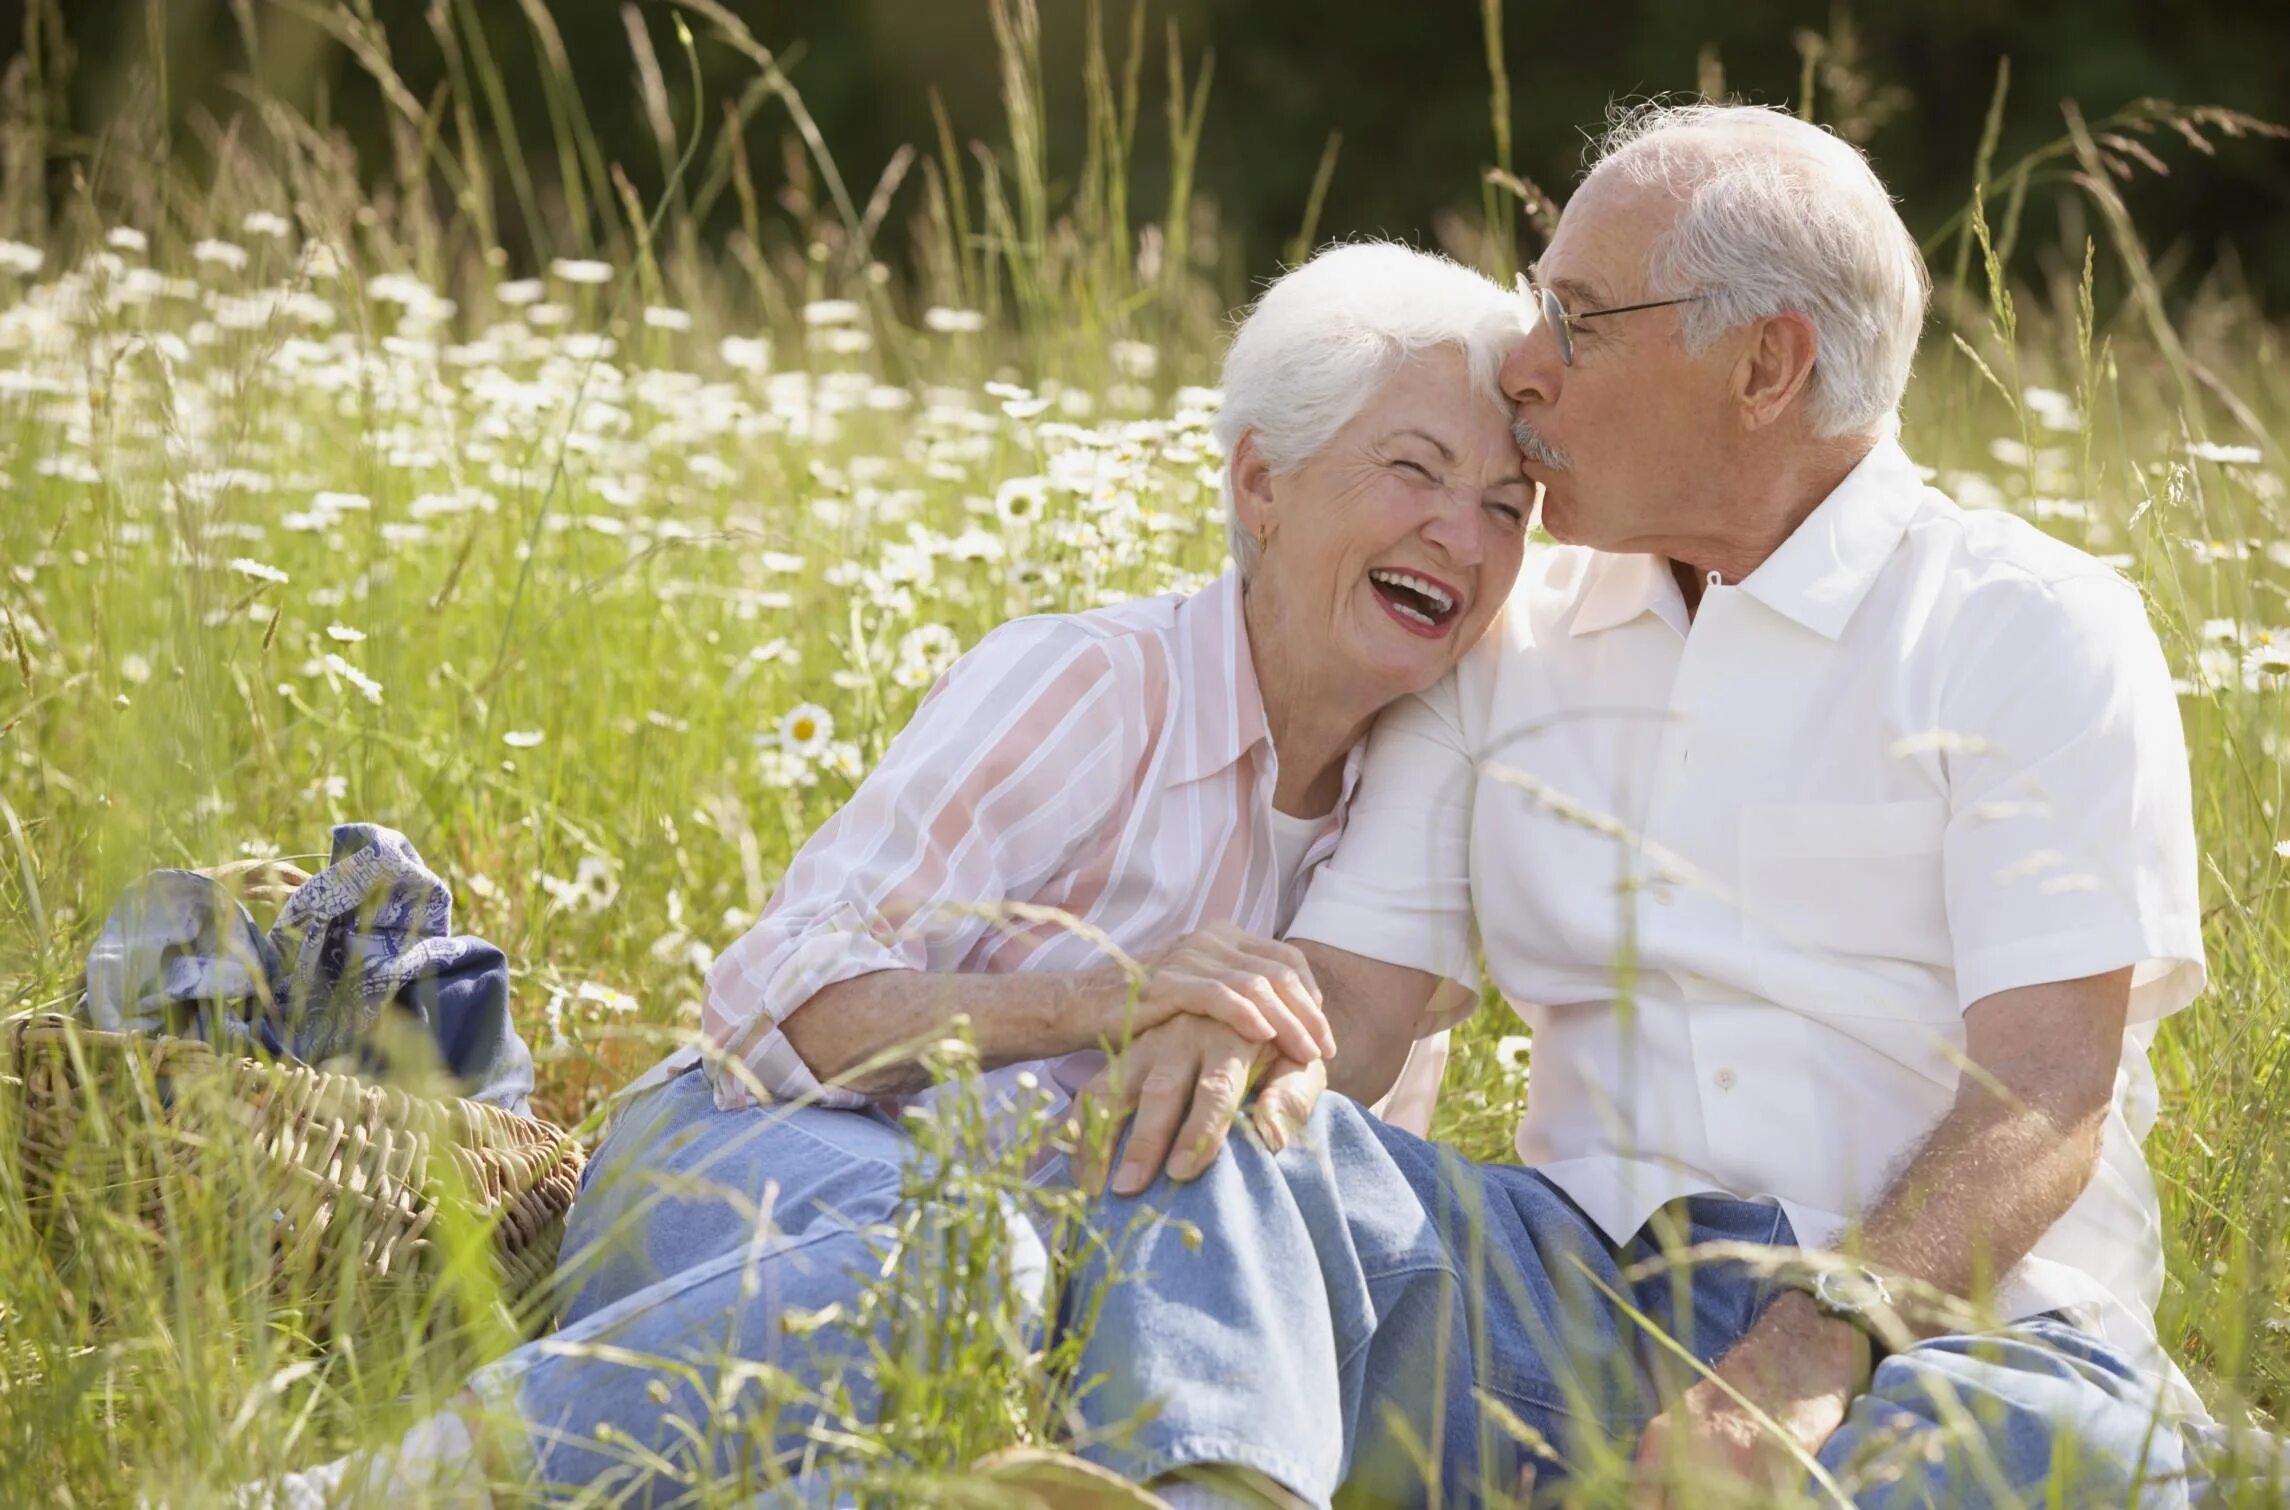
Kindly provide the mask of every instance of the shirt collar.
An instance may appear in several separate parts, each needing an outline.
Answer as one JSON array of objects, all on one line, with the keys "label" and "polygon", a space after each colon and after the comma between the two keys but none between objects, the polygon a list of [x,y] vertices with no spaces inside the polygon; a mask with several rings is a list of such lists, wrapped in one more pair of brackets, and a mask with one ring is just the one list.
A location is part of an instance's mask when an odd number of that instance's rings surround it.
[{"label": "shirt collar", "polygon": [[1902,539],[1923,494],[1922,477],[1896,440],[1881,440],[1779,548],[1740,584],[1742,590],[1778,613],[1831,640],[1838,637]]},{"label": "shirt collar", "polygon": [[1167,764],[1169,786],[1199,779],[1229,768],[1253,745],[1270,742],[1269,728],[1242,614],[1242,586],[1237,570],[1229,570],[1215,582],[1181,601],[1176,608],[1175,655],[1178,745]]},{"label": "shirt collar", "polygon": [[1304,863],[1308,866],[1317,863],[1333,851],[1349,820],[1349,811],[1363,766],[1368,742],[1364,739],[1354,745],[1346,754],[1338,801],[1332,813],[1331,826],[1319,836],[1307,852]]},{"label": "shirt collar", "polygon": [[[1264,779],[1270,782],[1277,773],[1277,749],[1273,746],[1243,615],[1243,588],[1237,570],[1229,570],[1214,583],[1181,601],[1176,608],[1178,748],[1172,751],[1165,785],[1174,786],[1225,771],[1257,744],[1265,745]],[[1308,852],[1307,863],[1314,863],[1332,849],[1343,828],[1363,767],[1368,742],[1363,738],[1347,752],[1332,824]]]},{"label": "shirt collar", "polygon": [[[1922,494],[1922,477],[1895,439],[1881,440],[1768,559],[1739,584],[1740,589],[1777,612],[1827,638],[1836,639],[1900,541]],[[1684,632],[1684,600],[1667,561],[1651,555],[1593,553],[1569,632],[1578,636],[1614,628],[1652,610]]]},{"label": "shirt collar", "polygon": [[1686,624],[1684,600],[1666,560],[1651,555],[1592,552],[1569,632],[1576,636],[1599,632],[1631,622],[1646,612],[1656,612],[1682,634]]}]

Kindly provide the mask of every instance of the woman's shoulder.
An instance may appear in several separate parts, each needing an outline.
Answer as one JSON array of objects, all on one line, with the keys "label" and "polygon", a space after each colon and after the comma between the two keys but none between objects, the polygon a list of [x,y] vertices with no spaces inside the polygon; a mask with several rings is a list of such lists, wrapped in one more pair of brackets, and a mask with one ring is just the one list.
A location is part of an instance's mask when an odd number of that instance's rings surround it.
[{"label": "woman's shoulder", "polygon": [[1070,644],[1114,641],[1141,637],[1166,639],[1177,632],[1181,610],[1191,597],[1187,593],[1171,592],[1148,597],[1121,599],[1091,609],[1030,615],[1010,620],[995,631],[1060,640]]},{"label": "woman's shoulder", "polygon": [[1130,716],[1155,714],[1165,708],[1173,681],[1172,640],[1183,595],[1170,594],[1075,612],[1035,614],[1009,620],[989,631],[958,663],[949,680],[999,684],[1017,690],[1013,683],[1056,687],[1060,696],[1115,692]]},{"label": "woman's shoulder", "polygon": [[1148,598],[1128,600],[1081,611],[1036,614],[1009,620],[987,633],[973,653],[986,652],[998,656],[1036,656],[1047,653],[1100,666],[1113,675],[1123,669],[1166,668],[1185,595],[1172,593]]}]

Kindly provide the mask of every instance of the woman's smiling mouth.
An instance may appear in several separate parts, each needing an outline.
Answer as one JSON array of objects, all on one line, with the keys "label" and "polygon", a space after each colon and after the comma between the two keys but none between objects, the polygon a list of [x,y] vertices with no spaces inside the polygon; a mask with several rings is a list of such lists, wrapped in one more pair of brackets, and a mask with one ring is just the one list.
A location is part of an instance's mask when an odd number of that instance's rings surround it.
[{"label": "woman's smiling mouth", "polygon": [[1450,631],[1460,609],[1461,595],[1456,589],[1422,574],[1393,568],[1372,568],[1367,576],[1375,595],[1389,616],[1412,633],[1428,638],[1444,638]]}]

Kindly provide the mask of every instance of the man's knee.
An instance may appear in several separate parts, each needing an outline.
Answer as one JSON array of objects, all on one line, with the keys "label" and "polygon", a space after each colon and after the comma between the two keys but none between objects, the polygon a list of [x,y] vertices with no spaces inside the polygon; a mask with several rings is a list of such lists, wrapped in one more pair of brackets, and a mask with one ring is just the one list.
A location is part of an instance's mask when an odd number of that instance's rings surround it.
[{"label": "man's knee", "polygon": [[1982,1334],[1937,1338],[1887,1358],[1819,1457],[1864,1507],[1958,1503],[2008,1490],[2016,1494],[2065,1487],[2069,1503],[2126,1503],[2136,1490],[2142,1503],[2170,1504],[2184,1479],[2184,1454],[2179,1434],[2157,1410],[2158,1387],[2098,1339],[2063,1326],[2039,1323]]}]

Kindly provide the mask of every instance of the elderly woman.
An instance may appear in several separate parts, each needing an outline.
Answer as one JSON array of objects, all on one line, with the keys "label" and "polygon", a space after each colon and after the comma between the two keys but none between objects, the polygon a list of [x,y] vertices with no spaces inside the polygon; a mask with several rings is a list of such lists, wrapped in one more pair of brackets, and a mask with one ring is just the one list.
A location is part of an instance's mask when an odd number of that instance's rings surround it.
[{"label": "elderly woman", "polygon": [[[591,1168],[566,1250],[567,1328],[483,1370],[474,1397],[529,1421],[541,1480],[589,1484],[617,1472],[722,1472],[671,1420],[708,1421],[716,1367],[729,1357],[802,1363],[778,1316],[855,1296],[883,1227],[912,1217],[914,1140],[893,1109],[929,1107],[960,1089],[933,1086],[919,1053],[965,1017],[998,1125],[1056,1115],[1139,1032],[1192,1014],[1260,1046],[1257,1070],[1308,1067],[1335,1051],[1310,973],[1277,936],[1342,828],[1366,730],[1383,707],[1442,678],[1497,614],[1518,572],[1531,502],[1495,379],[1521,321],[1510,293],[1448,260],[1386,244],[1333,248],[1273,284],[1238,331],[1226,362],[1220,417],[1233,569],[1201,592],[1009,623],[951,668],[852,799],[800,850],[766,912],[710,972],[701,1049],[673,1056],[627,1101]],[[1206,1058],[1190,1082],[1155,1077],[1130,1148],[1167,1148],[1172,1176],[1198,1174],[1222,1139],[1241,1086]],[[451,1414],[417,1429],[413,1458],[466,1457],[468,1430]],[[1013,1232],[1021,1284],[1047,1267],[1031,1229]],[[651,1370],[568,1348],[586,1342],[626,1358],[690,1360],[691,1370]],[[599,1442],[598,1422],[663,1458]],[[1133,1189],[1159,1170],[1159,1154],[1116,1180]]]}]

